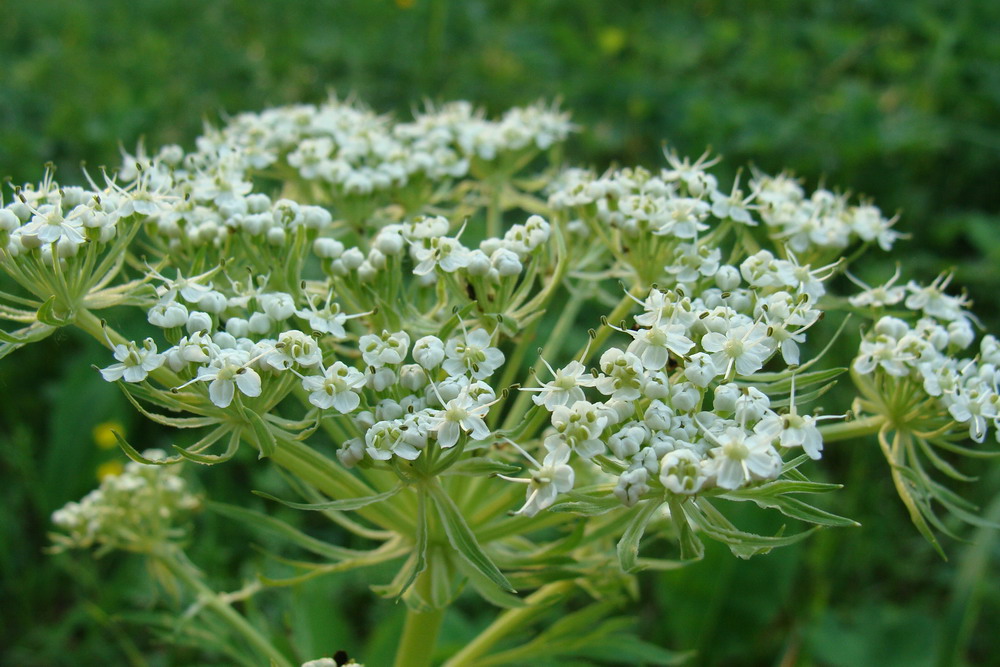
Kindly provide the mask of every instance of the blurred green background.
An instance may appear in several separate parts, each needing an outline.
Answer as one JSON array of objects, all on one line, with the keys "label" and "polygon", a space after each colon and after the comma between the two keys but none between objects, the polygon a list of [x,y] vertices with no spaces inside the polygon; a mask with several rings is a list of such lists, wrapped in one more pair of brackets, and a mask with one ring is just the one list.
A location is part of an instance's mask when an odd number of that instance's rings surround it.
[{"label": "blurred green background", "polygon": [[[379,111],[402,114],[426,100],[470,99],[493,112],[540,99],[560,99],[583,129],[567,148],[570,160],[587,165],[660,164],[662,141],[694,156],[709,146],[726,157],[721,174],[752,163],[765,171],[792,170],[812,187],[820,183],[869,196],[888,213],[901,212],[900,229],[913,235],[888,259],[867,260],[856,271],[873,282],[890,276],[895,259],[905,260],[905,276],[926,279],[953,266],[989,329],[1000,330],[996,291],[1000,277],[1000,38],[1000,3],[963,1],[661,2],[371,0],[254,2],[186,0],[20,0],[4,4],[0,26],[0,176],[23,182],[40,179],[45,161],[56,163],[61,182],[81,181],[79,163],[116,165],[119,145],[178,143],[190,147],[205,120],[216,122],[226,114],[353,93]],[[713,549],[703,562],[675,573],[644,577],[637,607],[642,635],[672,649],[698,648],[700,665],[906,665],[1000,664],[992,634],[1000,618],[996,533],[968,533],[970,544],[949,542],[950,563],[940,562],[909,524],[872,442],[830,447],[828,477],[848,485],[836,500],[836,510],[863,521],[860,530],[823,533],[801,545],[744,563]],[[67,333],[0,362],[0,600],[0,663],[16,665],[199,664],[203,656],[170,650],[146,627],[157,619],[120,610],[151,608],[156,591],[137,586],[139,560],[113,556],[94,562],[86,555],[43,556],[49,513],[93,487],[98,466],[122,457],[95,445],[92,429],[107,420],[119,420],[132,439],[163,445],[89,366],[107,361],[96,345]],[[348,645],[372,665],[383,664],[399,630],[399,609],[367,603],[365,582],[327,579],[300,590],[263,597],[259,613],[321,652]],[[231,589],[241,585],[244,533],[206,517],[191,548],[197,561]],[[246,502],[246,490],[269,484],[267,466],[249,463],[200,472],[215,496]],[[964,490],[1000,519],[997,466],[983,466],[981,483]],[[448,641],[458,644],[482,622],[473,608],[449,616]],[[306,624],[302,609],[322,610]]]}]

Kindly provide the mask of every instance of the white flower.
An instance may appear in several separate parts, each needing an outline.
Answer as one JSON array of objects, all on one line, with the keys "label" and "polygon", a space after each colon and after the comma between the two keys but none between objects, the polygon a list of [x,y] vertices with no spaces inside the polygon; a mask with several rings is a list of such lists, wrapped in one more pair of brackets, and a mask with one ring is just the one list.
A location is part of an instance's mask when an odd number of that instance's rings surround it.
[{"label": "white flower", "polygon": [[649,473],[645,467],[635,467],[627,470],[621,474],[615,487],[613,493],[623,505],[630,507],[634,506],[642,496],[651,489],[648,483]]},{"label": "white flower", "polygon": [[413,245],[413,254],[417,264],[413,270],[414,275],[423,276],[433,272],[436,266],[446,273],[451,273],[468,265],[470,257],[469,250],[460,243],[457,238],[443,237],[429,239],[428,246]]},{"label": "white flower", "polygon": [[492,336],[483,329],[477,328],[465,334],[464,338],[453,338],[449,340],[445,348],[446,358],[443,363],[443,368],[449,375],[456,376],[468,373],[475,379],[481,380],[490,376],[504,363],[505,357],[499,349],[491,346]]},{"label": "white flower", "polygon": [[264,313],[274,320],[279,322],[284,320],[296,313],[294,300],[290,294],[279,292],[260,294],[257,299]]},{"label": "white flower", "polygon": [[713,436],[706,432],[705,436],[714,441],[717,446],[710,450],[717,485],[724,489],[734,490],[755,479],[772,479],[780,470],[781,460],[770,443],[770,439],[759,435],[748,435],[742,428],[728,426],[720,436]]},{"label": "white flower", "polygon": [[114,364],[100,371],[105,380],[110,382],[122,379],[127,382],[136,383],[144,381],[150,372],[160,367],[165,362],[165,355],[157,353],[156,345],[151,338],[146,338],[141,349],[133,341],[115,346],[113,356],[119,363]]},{"label": "white flower", "polygon": [[427,370],[432,370],[438,367],[444,359],[445,355],[444,343],[438,338],[434,336],[426,336],[417,340],[414,345],[412,353],[414,360]]},{"label": "white flower", "polygon": [[171,328],[183,326],[188,322],[188,309],[182,304],[176,301],[159,303],[149,310],[147,316],[149,323],[155,326],[163,328]]},{"label": "white flower", "polygon": [[578,401],[570,407],[559,405],[555,406],[551,415],[551,422],[556,432],[545,439],[544,445],[550,451],[562,444],[568,445],[583,457],[588,459],[605,451],[605,445],[599,438],[607,424],[608,417],[601,414],[596,405],[585,401]]},{"label": "white flower", "polygon": [[712,357],[705,353],[697,353],[690,356],[685,364],[684,369],[684,377],[697,386],[701,388],[705,388],[718,376],[719,372],[712,360]]},{"label": "white flower", "polygon": [[322,361],[322,351],[316,341],[310,336],[298,330],[289,330],[281,333],[272,351],[263,358],[267,365],[277,370],[286,370],[294,364],[307,368],[319,365]]},{"label": "white flower", "polygon": [[554,371],[547,361],[543,362],[555,378],[541,387],[533,388],[522,388],[521,391],[540,392],[531,398],[535,404],[543,406],[551,412],[557,406],[569,406],[578,401],[583,401],[585,397],[582,387],[594,386],[595,380],[587,371],[586,367],[578,361],[572,361],[563,368]]},{"label": "white flower", "polygon": [[767,334],[767,327],[759,322],[752,325],[741,325],[730,328],[725,335],[715,332],[709,332],[702,338],[701,345],[708,352],[712,353],[712,360],[717,369],[725,369],[725,375],[729,378],[734,366],[736,374],[743,376],[750,375],[761,369],[764,363],[773,351],[773,343]]},{"label": "white flower", "polygon": [[531,518],[554,503],[559,493],[566,493],[572,489],[575,477],[573,469],[567,463],[570,456],[570,447],[562,444],[550,450],[540,464],[532,457],[518,448],[531,462],[535,467],[529,479],[515,478],[499,475],[497,476],[508,481],[527,484],[526,502],[515,514]]},{"label": "white flower", "polygon": [[444,403],[444,408],[430,418],[429,430],[436,433],[440,448],[451,448],[457,443],[462,431],[467,432],[473,440],[483,440],[491,436],[491,431],[483,419],[491,404],[482,405],[475,402],[471,397],[467,388],[456,397]]},{"label": "white flower", "polygon": [[705,473],[701,458],[693,451],[684,447],[680,447],[666,453],[660,461],[660,481],[667,490],[677,494],[693,495],[697,493],[704,487],[708,477]]},{"label": "white flower", "polygon": [[644,377],[642,362],[636,355],[616,348],[610,348],[601,356],[600,363],[602,375],[598,377],[594,385],[599,392],[616,400],[631,401],[638,399],[641,395],[641,388]]},{"label": "white flower", "polygon": [[952,321],[967,318],[965,307],[970,305],[968,298],[951,296],[944,293],[954,276],[952,274],[938,276],[929,286],[922,286],[912,281],[907,284],[906,288],[909,293],[905,301],[906,307],[913,310],[921,310],[928,315],[944,321]]},{"label": "white flower", "polygon": [[667,324],[654,324],[649,328],[626,332],[634,338],[626,351],[639,357],[644,368],[651,370],[659,370],[665,367],[669,359],[669,352],[678,357],[684,356],[695,344],[685,336],[686,329],[682,324]]},{"label": "white flower", "polygon": [[[822,436],[816,425],[818,418],[808,415],[799,416],[794,410],[790,413],[785,415],[779,415],[772,413],[760,421],[754,428],[754,432],[772,440],[777,439],[783,448],[801,447],[808,456],[815,460],[820,459],[823,448],[823,441]],[[825,418],[835,418],[839,416],[828,416]]]},{"label": "white flower", "polygon": [[343,362],[338,361],[323,371],[323,376],[307,376],[302,379],[302,388],[310,392],[308,401],[319,409],[328,409],[333,408],[342,414],[346,414],[356,409],[360,403],[360,397],[358,391],[365,386],[366,380],[364,374],[354,368],[346,366]]},{"label": "white flower", "polygon": [[387,364],[401,364],[405,358],[410,342],[408,334],[402,331],[393,333],[384,330],[380,335],[368,334],[361,337],[359,343],[363,359],[368,366],[377,369]]},{"label": "white flower", "polygon": [[260,376],[249,365],[251,359],[249,354],[239,349],[223,349],[211,360],[208,366],[199,368],[197,377],[190,382],[203,381],[209,382],[209,397],[213,404],[221,408],[229,407],[234,397],[236,388],[249,397],[259,396],[262,390]]}]

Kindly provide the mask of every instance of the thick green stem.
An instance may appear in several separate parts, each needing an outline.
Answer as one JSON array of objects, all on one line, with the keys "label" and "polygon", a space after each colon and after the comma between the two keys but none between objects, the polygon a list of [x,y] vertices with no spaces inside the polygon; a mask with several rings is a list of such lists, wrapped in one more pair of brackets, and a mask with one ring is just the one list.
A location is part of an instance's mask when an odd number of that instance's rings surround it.
[{"label": "thick green stem", "polygon": [[394,663],[394,667],[429,667],[432,659],[445,610],[445,608],[422,611],[408,610],[405,622],[403,634],[397,649],[397,653]]},{"label": "thick green stem", "polygon": [[875,415],[859,419],[825,425],[818,427],[824,442],[832,442],[851,439],[876,434],[886,421],[885,417],[881,415]]},{"label": "thick green stem", "polygon": [[252,625],[214,590],[204,583],[199,572],[188,562],[186,557],[180,550],[171,548],[155,552],[152,556],[177,578],[196,593],[200,602],[213,611],[252,647],[261,654],[267,657],[272,665],[279,667],[292,667],[292,663],[279,651]]},{"label": "thick green stem", "polygon": [[476,665],[479,659],[505,637],[530,622],[548,606],[564,596],[573,589],[573,582],[564,580],[545,585],[525,599],[526,606],[505,611],[477,637],[458,653],[445,663],[443,667],[463,667]]}]

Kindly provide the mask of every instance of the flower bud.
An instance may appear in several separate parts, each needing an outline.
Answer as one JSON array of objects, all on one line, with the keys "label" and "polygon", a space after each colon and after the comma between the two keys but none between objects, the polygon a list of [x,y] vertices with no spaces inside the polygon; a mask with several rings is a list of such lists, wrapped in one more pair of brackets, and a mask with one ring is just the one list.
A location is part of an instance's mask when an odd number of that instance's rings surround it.
[{"label": "flower bud", "polygon": [[266,231],[266,236],[267,241],[270,245],[277,246],[284,245],[286,240],[286,233],[284,229],[280,227],[272,227]]},{"label": "flower bud", "polygon": [[400,382],[404,388],[410,391],[418,391],[424,388],[427,384],[428,379],[426,374],[422,367],[416,364],[406,364],[400,368],[399,376]]},{"label": "flower bud", "polygon": [[250,332],[250,328],[249,321],[243,318],[235,317],[227,319],[225,326],[225,330],[234,337],[241,338],[249,336]]},{"label": "flower bud", "polygon": [[344,245],[335,239],[324,237],[315,239],[313,246],[313,252],[318,257],[326,259],[335,259],[341,256],[344,251]]},{"label": "flower bud", "polygon": [[212,317],[208,313],[201,311],[193,311],[189,313],[187,320],[186,327],[189,334],[193,334],[199,331],[211,332],[213,327]]},{"label": "flower bud", "polygon": [[722,291],[730,291],[735,289],[741,284],[741,275],[737,268],[730,265],[724,265],[719,267],[715,275],[715,283]]},{"label": "flower bud", "polygon": [[401,234],[395,231],[388,231],[384,229],[378,235],[375,240],[374,247],[387,256],[393,256],[398,254],[404,249],[405,241]]},{"label": "flower bud", "polygon": [[444,343],[438,338],[434,336],[425,336],[415,342],[412,352],[413,359],[427,370],[432,370],[438,367],[443,362],[445,355]]},{"label": "flower bud", "polygon": [[266,334],[271,331],[274,324],[274,322],[266,313],[256,312],[249,317],[248,325],[251,332],[260,335]]},{"label": "flower bud", "polygon": [[357,247],[353,247],[346,250],[340,258],[345,268],[349,270],[355,270],[359,268],[365,260],[364,254]]}]

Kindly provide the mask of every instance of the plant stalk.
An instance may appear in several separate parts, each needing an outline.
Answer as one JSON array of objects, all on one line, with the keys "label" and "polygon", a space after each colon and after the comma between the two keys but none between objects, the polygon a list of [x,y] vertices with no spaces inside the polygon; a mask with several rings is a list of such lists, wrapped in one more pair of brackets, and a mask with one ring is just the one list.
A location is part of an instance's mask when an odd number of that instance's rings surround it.
[{"label": "plant stalk", "polygon": [[876,434],[886,421],[885,417],[881,415],[875,415],[855,420],[824,425],[818,427],[824,442],[833,442],[863,437]]}]

